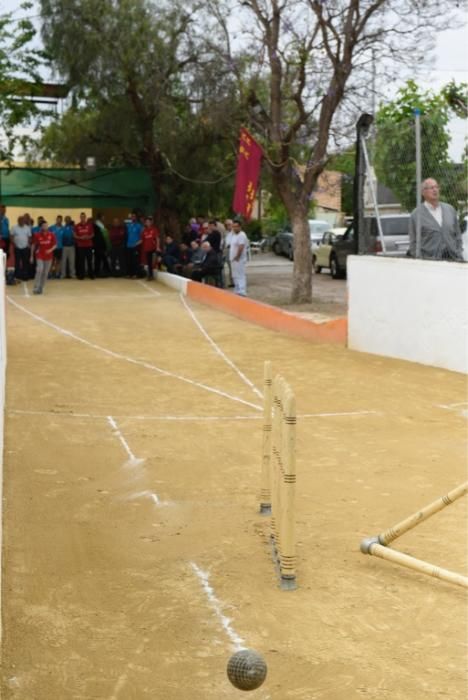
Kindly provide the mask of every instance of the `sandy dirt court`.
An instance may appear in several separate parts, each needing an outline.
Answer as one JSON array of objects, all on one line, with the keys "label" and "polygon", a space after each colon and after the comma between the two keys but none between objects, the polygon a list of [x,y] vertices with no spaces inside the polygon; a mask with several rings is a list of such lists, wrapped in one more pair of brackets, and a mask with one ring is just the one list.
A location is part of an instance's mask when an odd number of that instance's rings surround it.
[{"label": "sandy dirt court", "polygon": [[[453,488],[467,476],[467,399],[465,378],[450,372],[352,352],[342,347],[314,344],[257,327],[185,299],[161,285],[126,280],[74,281],[50,281],[43,296],[32,297],[30,284],[7,290],[8,353],[4,481],[3,624],[2,698],[8,700],[233,700],[244,697],[261,700],[465,700],[467,693],[467,591],[358,552],[361,538],[378,533]],[[295,390],[298,410],[297,485],[298,589],[280,591],[271,556],[268,519],[258,514],[262,436],[261,393],[264,361],[269,359]],[[467,499],[461,499],[396,542],[396,548],[460,573],[467,573]],[[224,672],[228,658],[239,645],[254,648],[265,657],[269,673],[263,687],[247,695],[231,686]]]}]

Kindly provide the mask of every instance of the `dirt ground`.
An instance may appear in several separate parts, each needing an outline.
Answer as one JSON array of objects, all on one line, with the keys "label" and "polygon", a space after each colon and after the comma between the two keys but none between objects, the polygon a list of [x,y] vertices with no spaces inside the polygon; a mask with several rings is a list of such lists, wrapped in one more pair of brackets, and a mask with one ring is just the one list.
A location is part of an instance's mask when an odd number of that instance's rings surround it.
[{"label": "dirt ground", "polygon": [[[465,378],[455,373],[351,352],[342,347],[319,345],[273,333],[198,304],[185,305],[179,295],[165,287],[126,280],[51,281],[39,298],[23,285],[8,290],[8,362],[4,481],[3,630],[2,698],[6,700],[234,700],[245,695],[231,686],[224,671],[232,649],[242,645],[258,650],[266,659],[269,674],[263,686],[248,696],[255,700],[465,700],[467,691],[467,602],[465,590],[359,553],[361,538],[378,533],[459,484],[467,475],[466,431],[467,399]],[[271,559],[268,518],[258,515],[262,425],[259,392],[267,358],[295,389],[298,409],[297,482],[298,589],[281,591]],[[463,498],[397,541],[396,548],[461,573],[467,573],[467,502]]]},{"label": "dirt ground", "polygon": [[336,317],[345,316],[347,312],[347,293],[346,280],[332,280],[328,270],[324,270],[319,274],[313,274],[312,283],[312,289],[313,299],[311,304],[290,304],[293,263],[283,256],[277,256],[271,252],[253,254],[247,269],[248,291],[249,297],[275,306],[279,306],[289,311],[305,314],[311,317],[318,316]]}]

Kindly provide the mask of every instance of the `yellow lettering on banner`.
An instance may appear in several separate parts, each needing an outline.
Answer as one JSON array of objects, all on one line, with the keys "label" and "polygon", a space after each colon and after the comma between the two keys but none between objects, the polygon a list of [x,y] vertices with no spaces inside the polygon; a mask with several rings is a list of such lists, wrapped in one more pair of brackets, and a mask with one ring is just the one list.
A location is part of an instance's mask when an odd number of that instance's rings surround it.
[{"label": "yellow lettering on banner", "polygon": [[241,155],[243,155],[246,160],[248,160],[250,156],[251,155],[249,151],[241,145],[239,150]]}]

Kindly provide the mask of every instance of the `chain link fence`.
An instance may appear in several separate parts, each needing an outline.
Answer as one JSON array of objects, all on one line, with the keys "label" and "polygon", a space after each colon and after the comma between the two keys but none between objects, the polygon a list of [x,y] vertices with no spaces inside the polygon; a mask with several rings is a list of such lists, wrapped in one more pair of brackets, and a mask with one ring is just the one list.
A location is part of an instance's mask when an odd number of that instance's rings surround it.
[{"label": "chain link fence", "polygon": [[[450,137],[443,123],[438,120],[437,116],[415,115],[399,122],[370,128],[366,137],[361,136],[364,155],[365,179],[363,198],[364,215],[378,218],[379,233],[383,238],[381,222],[391,215],[410,214],[422,200],[421,195],[421,183],[428,178],[436,179],[440,189],[440,201],[448,203],[455,208],[462,233],[466,227],[467,206],[467,151],[456,162],[449,156]],[[415,257],[421,257],[420,235]]]}]

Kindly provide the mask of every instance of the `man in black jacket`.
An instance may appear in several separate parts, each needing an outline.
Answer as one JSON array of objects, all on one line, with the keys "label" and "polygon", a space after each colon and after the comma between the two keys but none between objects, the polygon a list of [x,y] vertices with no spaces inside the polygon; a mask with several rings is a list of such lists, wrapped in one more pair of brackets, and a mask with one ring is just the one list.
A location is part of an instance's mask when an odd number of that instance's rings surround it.
[{"label": "man in black jacket", "polygon": [[217,228],[217,224],[216,220],[210,220],[208,226],[208,234],[207,239],[210,244],[212,249],[217,253],[219,253],[221,249],[221,245],[222,237],[220,232]]},{"label": "man in black jacket", "polygon": [[216,281],[219,271],[219,254],[211,246],[211,245],[207,239],[202,243],[201,247],[205,254],[200,266],[192,271],[192,280],[201,282],[207,277],[213,277]]}]

